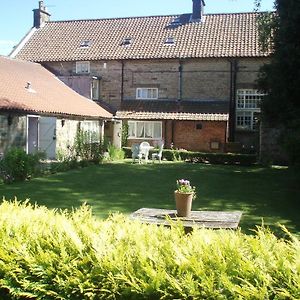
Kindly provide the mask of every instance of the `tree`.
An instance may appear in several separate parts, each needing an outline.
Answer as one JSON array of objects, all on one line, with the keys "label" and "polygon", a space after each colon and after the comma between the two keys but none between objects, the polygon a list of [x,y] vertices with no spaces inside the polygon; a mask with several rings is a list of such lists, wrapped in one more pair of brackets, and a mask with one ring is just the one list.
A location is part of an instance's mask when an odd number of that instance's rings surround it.
[{"label": "tree", "polygon": [[[300,163],[300,0],[276,0],[275,5],[276,13],[265,15],[258,22],[263,47],[267,46],[272,47],[273,51],[271,55],[271,60],[270,64],[264,66],[261,70],[259,82],[261,89],[265,90],[268,94],[265,98],[262,104],[262,115],[263,121],[271,125],[283,129],[281,143],[287,151],[291,164]],[[260,4],[260,0],[256,0],[257,8]]]}]

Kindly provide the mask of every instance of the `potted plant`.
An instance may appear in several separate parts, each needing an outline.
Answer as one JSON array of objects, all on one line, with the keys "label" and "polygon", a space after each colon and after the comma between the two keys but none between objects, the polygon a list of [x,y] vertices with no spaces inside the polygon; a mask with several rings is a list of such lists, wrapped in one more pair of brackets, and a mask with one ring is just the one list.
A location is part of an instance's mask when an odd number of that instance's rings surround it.
[{"label": "potted plant", "polygon": [[182,217],[189,217],[191,210],[192,205],[192,201],[196,198],[196,195],[195,186],[191,186],[190,181],[185,179],[180,179],[176,181],[177,189],[176,191],[175,189],[175,197],[177,213],[177,216]]}]

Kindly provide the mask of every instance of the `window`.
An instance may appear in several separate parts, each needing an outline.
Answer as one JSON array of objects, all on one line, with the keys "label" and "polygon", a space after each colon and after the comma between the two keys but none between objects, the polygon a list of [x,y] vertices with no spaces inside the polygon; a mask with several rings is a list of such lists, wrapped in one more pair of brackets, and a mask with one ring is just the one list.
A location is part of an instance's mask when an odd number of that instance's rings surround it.
[{"label": "window", "polygon": [[173,37],[169,37],[165,40],[165,44],[169,45],[173,45],[175,42],[174,38]]},{"label": "window", "polygon": [[80,48],[89,48],[91,45],[92,44],[90,40],[83,40],[80,44]]},{"label": "window", "polygon": [[236,115],[236,125],[237,129],[257,130],[256,125],[255,118],[256,114],[260,112],[260,104],[265,94],[264,94],[257,90],[247,89],[238,89],[237,92]]},{"label": "window", "polygon": [[81,130],[85,133],[85,137],[88,141],[92,143],[95,142],[99,142],[100,140],[100,126],[98,121],[83,121],[80,126]]},{"label": "window", "polygon": [[91,84],[91,99],[94,100],[99,100],[100,98],[100,82],[99,78],[93,78]]},{"label": "window", "polygon": [[162,124],[161,122],[153,121],[129,121],[128,124],[128,137],[134,139],[161,139],[162,137]]},{"label": "window", "polygon": [[137,88],[136,91],[136,99],[158,99],[158,88]]},{"label": "window", "polygon": [[132,38],[128,37],[127,37],[125,38],[124,38],[121,44],[122,45],[128,46],[129,45],[132,43]]},{"label": "window", "polygon": [[90,62],[76,62],[76,74],[89,74],[90,72]]}]

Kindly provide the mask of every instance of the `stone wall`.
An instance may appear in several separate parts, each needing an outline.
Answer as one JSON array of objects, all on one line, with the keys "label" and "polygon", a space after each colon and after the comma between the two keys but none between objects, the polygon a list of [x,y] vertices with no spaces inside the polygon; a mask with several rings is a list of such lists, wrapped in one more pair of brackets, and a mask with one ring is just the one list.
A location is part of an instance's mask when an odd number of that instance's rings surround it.
[{"label": "stone wall", "polygon": [[263,163],[269,164],[270,163],[287,164],[288,160],[288,156],[282,148],[279,143],[280,135],[281,137],[282,132],[283,131],[278,128],[272,128],[261,124],[260,135],[260,161]]},{"label": "stone wall", "polygon": [[[121,101],[132,100],[136,99],[136,88],[141,87],[158,88],[159,100],[218,100],[229,101],[231,93],[231,65],[229,59],[225,58],[210,58],[206,59],[192,59],[180,60],[176,59],[158,60],[137,60],[115,61],[94,61],[90,62],[90,74],[85,76],[79,76],[75,74],[75,70],[76,62],[70,62],[48,63],[48,68],[59,76],[84,77],[92,81],[92,76],[96,76],[100,78],[100,91],[101,99],[115,108],[119,109],[121,105]],[[263,58],[238,58],[236,89],[254,89],[256,86],[256,82],[260,66],[269,61]],[[257,145],[257,136],[249,134],[248,132],[238,132],[236,135],[236,142],[240,142],[248,147],[252,145]],[[190,148],[195,148],[192,141],[194,137],[190,131],[189,135],[185,134],[185,140],[191,134]],[[226,135],[222,125],[223,136],[221,140],[225,142]],[[170,137],[166,135],[166,143],[169,143]],[[213,127],[220,128],[220,124],[216,123]],[[213,128],[210,133],[212,134],[211,139],[214,139]],[[81,94],[88,95],[89,91],[85,91]],[[208,139],[206,142],[205,150],[208,148]],[[165,127],[171,126],[167,121]],[[178,139],[180,146],[184,143]],[[181,130],[179,125],[176,130]],[[220,138],[219,133],[217,138]],[[182,124],[183,127],[187,125]]]},{"label": "stone wall", "polygon": [[95,132],[98,137],[98,142],[100,141],[101,131],[101,121],[85,121],[75,120],[61,119],[57,119],[56,126],[56,151],[58,158],[61,156],[67,156],[72,154],[73,149],[77,132],[79,128],[86,130],[90,127],[94,128],[97,131]]},{"label": "stone wall", "polygon": [[26,147],[26,116],[16,116],[10,115],[10,117],[7,116],[9,115],[0,115],[0,153],[5,153],[9,148],[14,147],[19,147],[24,149],[25,151]]},{"label": "stone wall", "polygon": [[[160,60],[138,60],[118,62],[119,61],[94,61],[90,62],[90,74],[85,76],[75,74],[75,68],[76,62],[47,63],[47,67],[59,76],[88,77],[91,81],[93,76],[101,77],[100,84],[100,91],[101,99],[117,108],[120,107],[122,92],[122,78],[123,80],[123,100],[129,100],[136,99],[136,88],[141,87],[149,87],[158,88],[159,92],[159,99],[164,100],[177,100],[181,94],[183,99],[188,100],[192,99],[203,100],[229,100],[230,94],[230,63],[228,59],[212,59],[192,59],[180,61],[176,59]],[[254,88],[260,66],[267,61],[266,59],[242,58],[238,60],[237,88]],[[182,66],[182,73],[180,77],[179,66]],[[88,95],[91,91],[84,91],[84,95]],[[182,78],[181,85],[179,79]],[[122,62],[123,64],[123,74],[122,71]]]}]

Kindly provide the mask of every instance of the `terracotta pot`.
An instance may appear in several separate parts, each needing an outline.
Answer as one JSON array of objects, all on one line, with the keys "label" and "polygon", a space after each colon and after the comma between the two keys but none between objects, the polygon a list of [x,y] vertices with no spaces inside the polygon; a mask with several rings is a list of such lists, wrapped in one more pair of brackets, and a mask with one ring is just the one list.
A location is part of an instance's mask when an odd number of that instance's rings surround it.
[{"label": "terracotta pot", "polygon": [[174,192],[175,196],[176,206],[177,211],[177,215],[180,217],[189,217],[191,212],[193,196],[194,193],[183,193],[176,191]]}]

